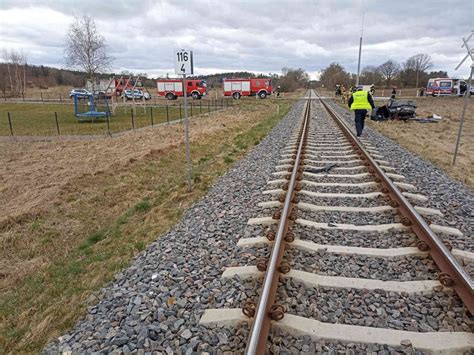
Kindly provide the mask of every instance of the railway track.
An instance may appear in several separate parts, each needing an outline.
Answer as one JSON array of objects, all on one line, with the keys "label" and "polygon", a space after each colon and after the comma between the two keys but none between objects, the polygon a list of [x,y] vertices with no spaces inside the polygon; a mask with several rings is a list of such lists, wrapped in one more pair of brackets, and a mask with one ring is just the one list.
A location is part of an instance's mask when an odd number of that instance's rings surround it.
[{"label": "railway track", "polygon": [[238,246],[243,249],[254,248],[259,258],[252,264],[227,267],[222,278],[255,279],[261,286],[259,297],[230,308],[206,310],[200,321],[201,324],[235,325],[240,322],[249,322],[251,326],[246,349],[247,354],[260,354],[279,351],[280,334],[290,337],[309,336],[313,342],[341,342],[345,344],[380,344],[402,351],[409,349],[423,352],[468,353],[474,349],[473,323],[471,315],[474,310],[473,281],[460,262],[467,265],[473,261],[473,254],[443,243],[442,235],[459,235],[459,230],[443,225],[440,211],[424,207],[427,197],[417,193],[417,187],[406,183],[378,149],[363,139],[356,139],[341,117],[315,93],[310,90],[300,126],[291,135],[264,193],[267,198],[260,203],[261,215],[249,220],[249,227],[256,233],[252,237],[239,239]]}]

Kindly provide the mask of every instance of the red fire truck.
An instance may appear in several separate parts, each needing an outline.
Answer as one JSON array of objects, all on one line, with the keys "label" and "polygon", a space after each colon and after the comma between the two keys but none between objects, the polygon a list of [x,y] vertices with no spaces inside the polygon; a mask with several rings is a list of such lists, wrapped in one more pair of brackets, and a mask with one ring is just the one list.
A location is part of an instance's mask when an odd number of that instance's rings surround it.
[{"label": "red fire truck", "polygon": [[235,99],[240,99],[241,96],[253,96],[258,95],[261,99],[265,99],[267,96],[272,94],[272,83],[270,78],[250,78],[246,79],[223,79],[224,89],[224,96],[231,96]]},{"label": "red fire truck", "polygon": [[[169,100],[174,100],[178,97],[183,97],[183,81],[180,79],[157,79],[157,86],[158,96],[162,96],[167,98]],[[190,96],[194,99],[200,99],[207,94],[207,85],[205,80],[193,79],[188,79],[186,92],[188,97]]]}]

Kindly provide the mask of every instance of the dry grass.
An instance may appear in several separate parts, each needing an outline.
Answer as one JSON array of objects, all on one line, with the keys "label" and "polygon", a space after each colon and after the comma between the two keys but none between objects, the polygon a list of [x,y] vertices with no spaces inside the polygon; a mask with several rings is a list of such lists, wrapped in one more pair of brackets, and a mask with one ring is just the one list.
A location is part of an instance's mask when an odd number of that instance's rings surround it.
[{"label": "dry grass", "polygon": [[[55,116],[57,112],[58,123],[60,135],[106,135],[110,132],[114,133],[150,126],[153,118],[153,125],[179,119],[184,116],[184,108],[180,107],[173,101],[173,105],[149,107],[136,107],[132,120],[131,114],[133,110],[131,105],[116,107],[115,115],[111,116],[108,127],[106,118],[84,121],[78,122],[74,114],[74,108],[73,104],[29,103],[8,103],[0,104],[0,136],[10,136],[11,134],[8,118],[9,112],[13,135],[18,136],[58,136]],[[202,100],[188,103],[188,116],[200,114],[224,108],[230,104],[238,104],[231,101],[219,102],[219,106],[211,105]],[[85,103],[81,102],[81,111],[87,111]],[[99,107],[98,111],[105,111],[106,107]]]},{"label": "dry grass", "polygon": [[185,164],[182,126],[178,125],[140,132],[117,138],[86,142],[52,143],[0,143],[0,178],[2,182],[0,193],[2,220],[0,224],[0,348],[9,353],[29,353],[39,351],[45,343],[71,327],[84,312],[87,305],[96,301],[96,291],[113,277],[116,272],[126,266],[135,255],[168,229],[178,220],[184,210],[204,194],[218,176],[225,172],[233,161],[239,158],[260,141],[292,104],[287,101],[280,103],[280,115],[275,115],[276,104],[269,100],[262,100],[255,103],[244,103],[227,111],[194,121],[191,125],[194,188],[192,193],[186,193]]},{"label": "dry grass", "polygon": [[[460,97],[423,97],[411,99],[417,102],[417,117],[427,117],[435,113],[444,117],[439,123],[421,123],[414,121],[393,121],[375,122],[366,120],[370,126],[396,142],[442,169],[452,177],[474,188],[474,97],[470,97],[465,117],[463,132],[458,154],[456,165],[452,165],[456,139],[460,122],[464,99]],[[323,95],[333,96],[329,91],[317,90]],[[380,101],[376,105],[382,105],[386,102]],[[348,106],[339,102],[343,107]]]},{"label": "dry grass", "polygon": [[462,138],[459,149],[456,165],[452,165],[455,143],[459,127],[463,104],[463,98],[451,97],[426,97],[417,99],[417,117],[426,117],[435,113],[444,117],[439,123],[421,123],[414,121],[407,122],[399,121],[370,122],[370,126],[378,130],[385,135],[446,171],[450,175],[474,188],[474,98],[471,98],[466,112]]}]

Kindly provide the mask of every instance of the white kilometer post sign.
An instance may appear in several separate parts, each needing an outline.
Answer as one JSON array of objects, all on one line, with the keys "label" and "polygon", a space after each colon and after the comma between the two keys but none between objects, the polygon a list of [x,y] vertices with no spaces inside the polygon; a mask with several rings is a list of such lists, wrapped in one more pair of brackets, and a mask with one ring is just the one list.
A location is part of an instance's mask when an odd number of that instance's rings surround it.
[{"label": "white kilometer post sign", "polygon": [[187,90],[186,75],[193,75],[193,55],[192,51],[182,49],[175,52],[175,73],[179,75],[183,75],[183,89],[184,103],[185,125],[185,135],[186,153],[186,157],[188,169],[188,191],[190,192],[192,189],[192,168],[190,155],[189,136],[189,123],[187,113]]}]

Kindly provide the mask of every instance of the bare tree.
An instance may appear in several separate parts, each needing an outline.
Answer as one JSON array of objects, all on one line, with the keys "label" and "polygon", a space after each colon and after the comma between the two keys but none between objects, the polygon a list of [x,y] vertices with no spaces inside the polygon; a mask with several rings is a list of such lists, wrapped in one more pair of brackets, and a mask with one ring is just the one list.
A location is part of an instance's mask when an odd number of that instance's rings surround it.
[{"label": "bare tree", "polygon": [[360,83],[371,84],[378,86],[381,84],[383,79],[378,67],[372,66],[365,66],[362,70],[360,76]]},{"label": "bare tree", "polygon": [[296,69],[284,67],[282,70],[283,75],[276,80],[277,85],[279,85],[283,91],[293,91],[298,88],[307,86],[310,78],[308,74],[304,70],[300,68]]},{"label": "bare tree", "polygon": [[67,35],[65,54],[66,63],[72,67],[85,71],[93,83],[95,83],[95,78],[98,73],[107,69],[112,62],[112,58],[107,55],[105,40],[103,36],[99,34],[94,21],[90,16],[84,16],[80,19],[76,18],[69,28]]},{"label": "bare tree", "polygon": [[431,58],[428,54],[418,54],[411,57],[406,62],[410,62],[413,69],[416,73],[416,88],[418,88],[419,80],[419,74],[432,67],[433,65]]},{"label": "bare tree", "polygon": [[3,49],[2,52],[2,58],[5,62],[7,65],[7,69],[10,85],[10,91],[13,91],[13,82],[11,74],[10,62],[10,58],[9,53],[6,49]]},{"label": "bare tree", "polygon": [[10,84],[10,91],[12,95],[24,94],[26,87],[26,74],[27,58],[23,51],[9,50],[3,49],[2,54],[2,58],[5,62],[7,66],[7,70]]},{"label": "bare tree", "polygon": [[388,60],[388,61],[382,64],[378,67],[378,71],[379,71],[386,81],[388,87],[391,87],[390,86],[392,79],[397,76],[400,71],[400,65],[392,60]]},{"label": "bare tree", "polygon": [[[344,67],[338,63],[333,62],[326,68],[321,71],[320,81],[330,90],[335,87],[336,84],[342,84],[346,86],[350,85],[351,79],[351,75],[345,71]],[[354,81],[354,79],[351,80]]]}]

